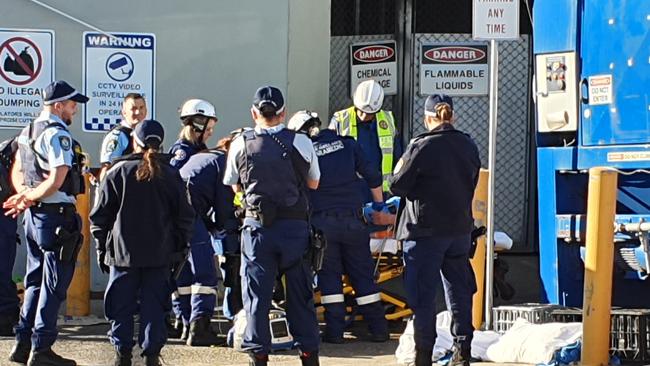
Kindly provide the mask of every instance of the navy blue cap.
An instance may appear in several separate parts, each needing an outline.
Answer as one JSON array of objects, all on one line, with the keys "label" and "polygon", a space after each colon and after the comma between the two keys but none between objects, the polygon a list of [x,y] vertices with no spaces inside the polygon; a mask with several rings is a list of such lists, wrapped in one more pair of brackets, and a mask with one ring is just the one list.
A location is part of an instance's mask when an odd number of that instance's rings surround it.
[{"label": "navy blue cap", "polygon": [[138,145],[144,148],[149,147],[156,149],[160,147],[163,141],[164,137],[164,128],[158,121],[154,120],[145,120],[137,124],[133,132],[133,136],[135,140]]},{"label": "navy blue cap", "polygon": [[81,103],[85,103],[89,101],[89,98],[79,92],[65,81],[61,80],[53,82],[43,89],[42,98],[43,96],[44,105],[50,105],[59,102],[70,100]]},{"label": "navy blue cap", "polygon": [[453,102],[451,97],[447,95],[441,94],[434,94],[436,95],[431,95],[427,97],[425,104],[425,115],[430,116],[436,117],[436,109],[435,109],[438,104],[443,103],[448,104],[453,111]]},{"label": "navy blue cap", "polygon": [[266,86],[258,89],[255,94],[253,100],[253,106],[258,112],[264,105],[270,105],[274,107],[276,111],[275,114],[278,115],[284,110],[285,104],[284,99],[282,93],[279,89],[272,86]]}]

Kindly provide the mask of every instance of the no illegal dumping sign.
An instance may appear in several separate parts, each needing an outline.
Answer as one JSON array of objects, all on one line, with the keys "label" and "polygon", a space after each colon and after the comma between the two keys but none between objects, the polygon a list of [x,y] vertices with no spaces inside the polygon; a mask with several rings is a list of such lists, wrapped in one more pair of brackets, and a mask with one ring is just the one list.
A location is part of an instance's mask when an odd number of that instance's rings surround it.
[{"label": "no illegal dumping sign", "polygon": [[473,96],[488,95],[488,60],[487,55],[488,45],[452,44],[444,45],[421,45],[420,56],[420,95],[444,94],[460,96]]},{"label": "no illegal dumping sign", "polygon": [[396,51],[396,43],[393,41],[382,41],[380,42],[352,44],[350,48],[350,68],[351,72],[350,83],[350,95],[353,96],[357,86],[363,81],[372,79],[378,82],[384,89],[385,95],[397,95],[397,74]]},{"label": "no illegal dumping sign", "polygon": [[0,29],[0,127],[22,128],[38,116],[42,107],[42,99],[41,90],[54,80],[54,32],[49,30],[32,30]]},{"label": "no illegal dumping sign", "polygon": [[139,93],[143,96],[147,104],[148,114],[147,118],[154,119],[155,61],[155,35],[142,33],[112,33],[116,40],[104,34],[92,32],[85,32],[83,36],[83,88],[84,94],[90,97],[90,101],[85,105],[83,115],[83,130],[89,132],[101,132],[108,131],[122,120],[121,108],[124,97],[130,93]]}]

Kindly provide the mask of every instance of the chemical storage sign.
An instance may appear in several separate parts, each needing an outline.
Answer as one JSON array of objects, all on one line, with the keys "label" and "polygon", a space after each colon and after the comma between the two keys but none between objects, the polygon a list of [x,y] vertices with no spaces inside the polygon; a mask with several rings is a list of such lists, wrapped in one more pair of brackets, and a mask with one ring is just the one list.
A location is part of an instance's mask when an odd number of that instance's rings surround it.
[{"label": "chemical storage sign", "polygon": [[42,90],[54,80],[54,32],[49,30],[28,30],[0,29],[0,127],[7,128],[22,128],[37,117],[42,109]]},{"label": "chemical storage sign", "polygon": [[422,45],[420,55],[420,95],[445,94],[459,96],[479,96],[488,94],[488,60],[487,56],[488,46],[484,45],[451,44],[447,45]]},{"label": "chemical storage sign", "polygon": [[371,79],[377,81],[384,89],[385,95],[397,95],[397,74],[396,51],[396,43],[393,41],[383,41],[379,42],[356,44],[352,44],[350,48],[350,64],[351,76],[350,78],[351,96],[353,96],[357,86],[363,81]]},{"label": "chemical storage sign", "polygon": [[83,36],[83,92],[91,99],[85,106],[83,116],[83,130],[89,132],[101,132],[109,130],[121,121],[121,107],[124,97],[130,93],[139,93],[143,96],[147,104],[149,113],[148,118],[154,119],[155,61],[155,35],[151,34],[119,33],[112,33],[114,38],[101,33],[85,32]]}]

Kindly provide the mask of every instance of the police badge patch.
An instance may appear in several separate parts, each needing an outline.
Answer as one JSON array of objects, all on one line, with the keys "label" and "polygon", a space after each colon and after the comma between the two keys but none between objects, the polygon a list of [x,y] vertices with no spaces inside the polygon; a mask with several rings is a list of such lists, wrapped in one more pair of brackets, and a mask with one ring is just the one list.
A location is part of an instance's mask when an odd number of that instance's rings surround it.
[{"label": "police badge patch", "polygon": [[70,150],[71,146],[71,142],[69,137],[65,136],[59,136],[59,142],[62,149],[66,151]]},{"label": "police badge patch", "polygon": [[379,126],[383,129],[387,129],[388,127],[388,123],[386,121],[382,120],[380,121],[379,122]]},{"label": "police badge patch", "polygon": [[106,147],[106,151],[109,152],[114,152],[117,146],[117,142],[118,143],[117,139],[114,139],[109,141]]},{"label": "police badge patch", "polygon": [[185,160],[186,156],[186,152],[184,150],[180,149],[178,150],[176,150],[174,154],[174,160],[182,161]]}]

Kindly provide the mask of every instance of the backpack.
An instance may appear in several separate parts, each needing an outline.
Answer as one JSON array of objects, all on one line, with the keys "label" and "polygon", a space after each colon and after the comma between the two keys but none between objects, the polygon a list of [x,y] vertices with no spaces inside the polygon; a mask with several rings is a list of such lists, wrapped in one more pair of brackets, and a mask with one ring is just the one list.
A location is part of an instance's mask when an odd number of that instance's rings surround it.
[{"label": "backpack", "polygon": [[11,183],[11,168],[14,161],[16,153],[18,149],[17,135],[0,143],[0,202],[4,202],[10,195],[14,193],[14,190]]}]

